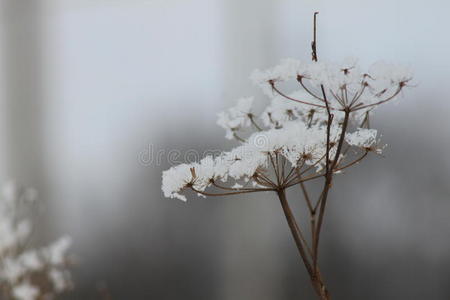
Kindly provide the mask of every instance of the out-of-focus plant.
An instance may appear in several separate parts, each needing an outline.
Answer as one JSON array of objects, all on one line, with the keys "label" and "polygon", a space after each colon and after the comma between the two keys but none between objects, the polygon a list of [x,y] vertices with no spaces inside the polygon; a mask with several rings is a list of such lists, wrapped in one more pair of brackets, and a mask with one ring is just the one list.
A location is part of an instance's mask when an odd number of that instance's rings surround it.
[{"label": "out-of-focus plant", "polygon": [[[191,190],[201,196],[224,196],[260,192],[273,193],[279,200],[299,253],[308,273],[315,292],[320,299],[331,299],[319,267],[319,243],[329,192],[333,184],[334,176],[359,163],[371,153],[380,154],[383,150],[376,130],[370,127],[370,119],[376,107],[396,98],[412,79],[412,71],[402,66],[380,62],[374,64],[366,71],[362,71],[355,59],[348,59],[341,63],[319,62],[316,47],[316,13],[314,17],[314,36],[312,44],[312,62],[304,62],[288,58],[274,68],[263,71],[256,70],[251,77],[272,100],[258,118],[252,108],[253,97],[240,99],[235,107],[219,114],[218,124],[226,130],[226,138],[239,140],[241,145],[216,157],[208,156],[197,163],[178,165],[163,172],[162,187],[165,196],[186,201],[185,191]],[[298,186],[301,198],[305,201],[309,217],[307,229],[300,227],[290,207],[285,190]],[[319,194],[314,198],[308,190],[307,183],[315,180],[323,180],[323,186]],[[280,86],[287,81],[294,81],[300,89],[285,93]],[[245,130],[256,130],[245,138]]]},{"label": "out-of-focus plant", "polygon": [[70,262],[66,253],[71,244],[71,238],[65,236],[46,246],[39,248],[30,247],[30,241],[32,237],[33,227],[31,222],[34,204],[36,200],[36,191],[30,188],[22,187],[12,182],[8,182],[3,186],[0,201],[0,299],[30,300],[53,299],[56,295],[71,289],[72,283],[68,269]]}]

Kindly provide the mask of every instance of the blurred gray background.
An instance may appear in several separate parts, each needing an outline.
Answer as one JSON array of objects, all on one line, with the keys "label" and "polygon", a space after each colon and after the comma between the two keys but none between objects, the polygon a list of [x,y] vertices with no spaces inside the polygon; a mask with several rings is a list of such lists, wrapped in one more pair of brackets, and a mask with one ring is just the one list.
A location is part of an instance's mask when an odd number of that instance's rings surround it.
[{"label": "blurred gray background", "polygon": [[310,60],[311,23],[313,11],[319,11],[318,57],[337,61],[348,56],[357,56],[364,66],[381,59],[410,65],[415,71],[417,86],[406,90],[398,103],[383,105],[372,122],[388,145],[383,157],[372,157],[338,178],[330,198],[322,245],[322,269],[334,299],[450,299],[450,130],[449,71],[450,25],[448,1],[388,0],[373,1],[275,0],[66,0],[42,1],[0,0],[1,69],[0,76],[0,179],[12,178],[37,188],[44,208],[39,226],[43,238],[52,239],[66,232],[73,236],[78,263],[74,270],[76,289],[63,299],[106,299],[98,290],[106,288],[113,299],[261,299],[313,299],[310,287],[278,202],[271,194],[260,194],[242,198],[190,198],[188,203],[162,197],[160,189],[161,171],[171,166],[168,160],[181,162],[208,149],[230,149],[234,144],[225,142],[223,131],[215,125],[216,113],[229,106],[240,96],[256,95],[261,106],[269,100],[247,80],[252,69],[270,67],[286,56]]}]

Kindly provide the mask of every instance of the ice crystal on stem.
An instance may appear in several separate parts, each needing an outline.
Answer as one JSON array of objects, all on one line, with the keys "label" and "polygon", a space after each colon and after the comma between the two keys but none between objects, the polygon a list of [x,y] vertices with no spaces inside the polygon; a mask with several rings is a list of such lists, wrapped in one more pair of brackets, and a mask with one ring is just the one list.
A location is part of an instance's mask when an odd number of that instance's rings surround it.
[{"label": "ice crystal on stem", "polygon": [[[382,150],[376,129],[370,128],[370,119],[376,107],[396,98],[412,78],[412,73],[408,68],[382,62],[376,63],[364,72],[355,59],[347,59],[340,63],[318,61],[316,50],[316,31],[314,14],[313,62],[309,62],[292,59],[286,59],[271,69],[253,71],[251,78],[272,100],[257,118],[252,107],[253,98],[241,98],[237,105],[219,114],[218,124],[226,130],[226,138],[240,141],[241,145],[216,157],[208,156],[197,163],[177,165],[162,173],[162,189],[166,197],[186,200],[185,192],[190,190],[202,196],[220,196],[259,192],[273,192],[279,199],[300,255],[310,277],[314,289],[319,299],[331,299],[318,265],[320,235],[329,191],[332,185],[334,175],[359,163],[371,152],[379,154]],[[299,186],[311,219],[309,240],[299,226],[290,208],[285,191],[294,186]],[[323,180],[323,189],[315,200],[307,190],[306,183],[313,180]],[[283,91],[279,84],[286,81],[296,82],[298,88],[292,91]],[[256,130],[246,138],[242,128],[248,132],[249,128]]]},{"label": "ice crystal on stem", "polygon": [[29,219],[24,218],[24,209],[33,205],[36,200],[36,192],[32,189],[19,186],[13,182],[9,182],[3,186],[0,201],[0,280],[3,296],[7,299],[29,300],[42,299],[49,299],[59,293],[63,292],[71,287],[71,279],[68,271],[69,261],[67,257],[67,251],[71,244],[71,237],[63,237],[45,247],[33,248],[29,247],[32,226]]}]

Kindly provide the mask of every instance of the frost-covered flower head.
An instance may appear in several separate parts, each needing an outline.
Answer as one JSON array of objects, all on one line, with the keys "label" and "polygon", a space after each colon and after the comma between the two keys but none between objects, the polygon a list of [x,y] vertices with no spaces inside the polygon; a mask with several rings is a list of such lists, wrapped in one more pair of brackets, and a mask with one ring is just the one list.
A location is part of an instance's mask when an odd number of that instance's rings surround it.
[{"label": "frost-covered flower head", "polygon": [[[334,63],[323,61],[304,62],[293,59],[285,59],[276,67],[263,71],[257,70],[252,73],[251,78],[253,82],[260,86],[266,94],[270,96],[279,95],[292,101],[323,109],[328,105],[331,110],[344,111],[366,111],[378,105],[388,101],[394,99],[413,77],[410,69],[403,66],[382,62],[375,63],[366,71],[362,71],[358,64],[356,59],[347,59],[340,63]],[[305,94],[288,96],[278,88],[278,83],[286,81],[295,81]]]},{"label": "frost-covered flower head", "polygon": [[33,189],[22,187],[11,181],[4,185],[0,197],[0,283],[4,288],[5,295],[13,299],[25,300],[44,299],[50,298],[56,294],[71,288],[70,274],[67,270],[68,264],[67,251],[71,244],[71,238],[63,237],[45,247],[37,248],[29,248],[29,242],[31,235],[31,223],[28,219],[21,217],[27,212],[22,210],[29,208],[36,200],[36,193]]},{"label": "frost-covered flower head", "polygon": [[[162,189],[165,196],[186,201],[185,190],[191,190],[202,196],[239,194],[262,191],[278,191],[306,181],[337,173],[357,163],[370,152],[381,153],[377,131],[369,128],[369,114],[373,108],[395,98],[411,79],[411,73],[407,68],[385,63],[376,63],[366,72],[362,72],[355,60],[346,60],[342,63],[316,62],[304,62],[293,59],[286,59],[273,68],[262,71],[257,70],[250,76],[272,100],[257,118],[252,106],[254,101],[254,97],[238,99],[237,105],[219,114],[217,123],[226,131],[226,139],[237,139],[241,145],[216,157],[208,156],[196,163],[178,165],[163,172],[162,181]],[[296,81],[300,89],[287,93],[282,92],[278,87],[278,83],[291,80]],[[254,129],[254,133],[245,137],[241,129]],[[208,187],[214,191],[207,191]]]}]

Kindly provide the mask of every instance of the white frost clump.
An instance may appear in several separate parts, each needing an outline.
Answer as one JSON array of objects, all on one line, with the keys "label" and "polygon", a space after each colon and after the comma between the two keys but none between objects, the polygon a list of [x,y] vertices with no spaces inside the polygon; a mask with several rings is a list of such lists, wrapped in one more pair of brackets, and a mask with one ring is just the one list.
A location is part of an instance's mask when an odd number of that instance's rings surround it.
[{"label": "white frost clump", "polygon": [[251,109],[253,101],[253,97],[249,97],[247,98],[242,98],[238,100],[237,105],[225,111],[218,114],[218,119],[217,124],[226,130],[226,139],[234,139],[234,132],[242,128],[248,127],[251,123]]},{"label": "white frost clump", "polygon": [[387,62],[381,61],[373,64],[369,69],[369,73],[373,76],[375,80],[377,80],[386,84],[399,84],[402,82],[406,82],[410,80],[413,76],[413,72],[411,68],[403,65],[389,63]]},{"label": "white frost clump", "polygon": [[49,271],[48,276],[49,279],[53,285],[53,287],[57,293],[60,293],[66,290],[68,286],[67,287],[67,282],[70,281],[70,274],[67,270],[63,270],[55,268],[54,268]]},{"label": "white frost clump", "polygon": [[68,236],[65,236],[60,238],[54,242],[44,249],[44,254],[46,259],[50,264],[55,265],[60,265],[65,263],[66,258],[66,254],[72,243],[72,239]]},{"label": "white frost clump", "polygon": [[38,288],[35,286],[26,281],[25,281],[13,287],[13,296],[18,300],[33,300],[37,299],[40,293]]},{"label": "white frost clump", "polygon": [[[46,247],[40,248],[29,248],[28,243],[31,232],[31,222],[26,219],[22,219],[27,211],[27,205],[36,200],[36,192],[32,189],[21,187],[13,182],[9,182],[3,186],[0,201],[0,283],[4,288],[5,292],[10,298],[28,300],[51,298],[56,294],[67,290],[71,285],[70,277],[66,270],[68,266],[67,252],[72,240],[68,237],[63,237]],[[51,272],[63,272],[65,275],[64,279],[55,280],[55,276]]]},{"label": "white frost clump", "polygon": [[376,144],[377,142],[377,130],[373,129],[358,128],[355,132],[351,133],[347,133],[345,137],[345,141],[350,145],[362,148],[369,148]]},{"label": "white frost clump", "polygon": [[271,69],[261,70],[257,69],[250,75],[250,79],[256,84],[259,85],[268,96],[273,96],[272,89],[269,83],[270,80],[278,82],[283,81],[287,81],[296,78],[299,72],[306,71],[307,65],[295,59],[288,58],[281,60],[280,64]]}]

